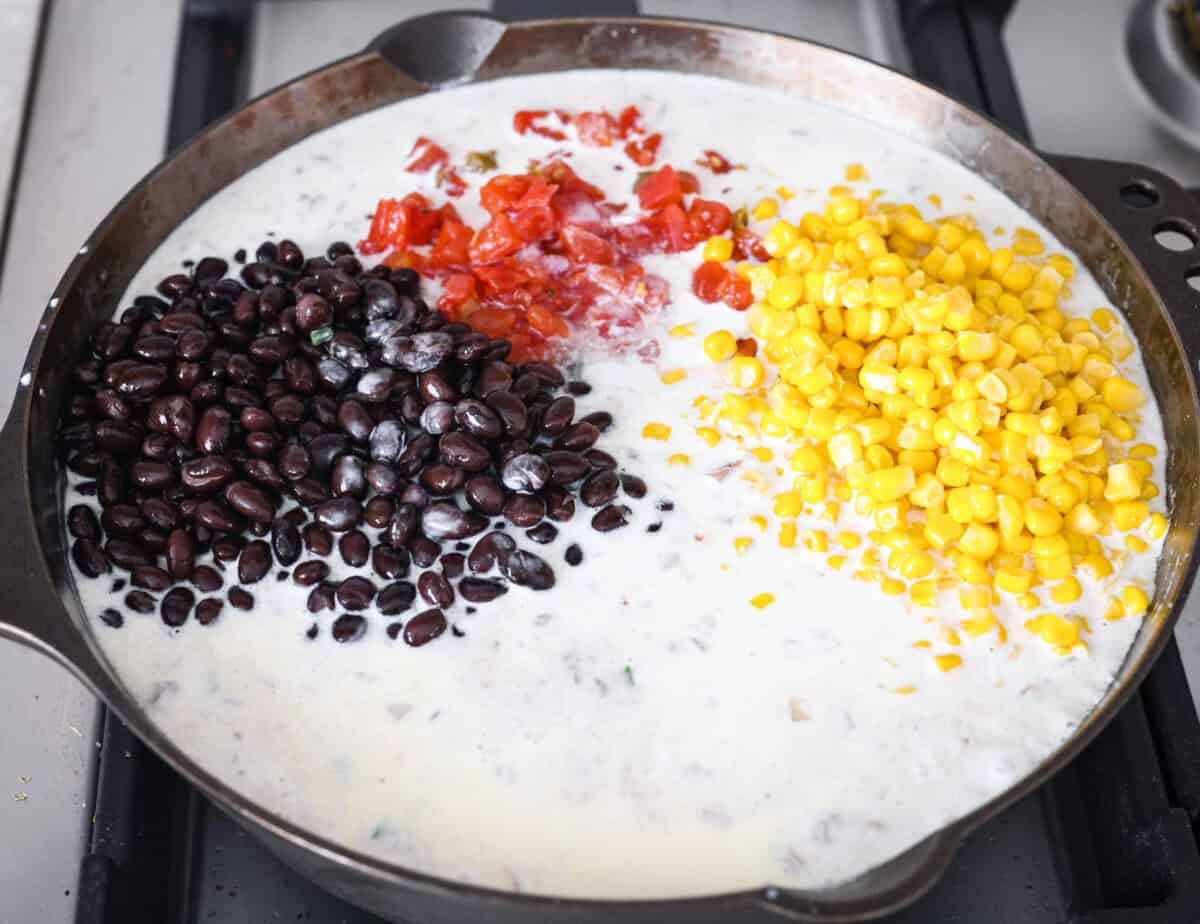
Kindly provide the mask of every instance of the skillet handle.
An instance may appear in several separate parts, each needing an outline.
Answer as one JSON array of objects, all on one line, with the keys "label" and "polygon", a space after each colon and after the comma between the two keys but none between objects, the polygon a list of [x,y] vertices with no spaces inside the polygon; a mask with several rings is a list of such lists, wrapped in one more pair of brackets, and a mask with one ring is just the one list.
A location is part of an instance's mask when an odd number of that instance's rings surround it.
[{"label": "skillet handle", "polygon": [[[1200,202],[1171,178],[1146,166],[1121,162],[1053,155],[1047,155],[1047,160],[1088,198],[1132,250],[1161,296],[1188,354],[1194,361],[1200,357],[1200,248]],[[1192,242],[1181,250],[1170,249],[1156,240],[1156,234],[1170,230]]]},{"label": "skillet handle", "polygon": [[469,80],[488,57],[503,35],[506,27],[503,21],[493,16],[473,11],[446,11],[414,17],[389,28],[369,44],[366,50],[376,52],[395,67],[428,88]]},{"label": "skillet handle", "polygon": [[0,638],[15,641],[51,658],[69,669],[96,693],[103,695],[111,692],[113,682],[53,584],[42,554],[34,515],[58,519],[58,507],[35,513],[28,491],[29,481],[23,459],[25,448],[25,422],[29,396],[24,385],[17,392],[8,419],[0,433],[0,532],[0,593],[4,594],[0,608]]}]

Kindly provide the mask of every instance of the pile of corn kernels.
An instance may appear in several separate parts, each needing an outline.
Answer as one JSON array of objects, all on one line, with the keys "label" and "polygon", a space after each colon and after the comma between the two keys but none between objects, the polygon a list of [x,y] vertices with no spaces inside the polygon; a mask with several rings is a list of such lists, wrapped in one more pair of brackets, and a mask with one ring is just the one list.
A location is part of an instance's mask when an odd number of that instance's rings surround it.
[{"label": "pile of corn kernels", "polygon": [[[907,594],[914,606],[934,606],[939,592],[956,591],[966,616],[957,628],[969,636],[1008,634],[991,609],[1005,593],[1030,615],[1024,627],[1063,655],[1086,643],[1087,617],[1037,613],[1043,598],[1066,606],[1081,598],[1080,574],[1106,587],[1108,620],[1144,613],[1150,603],[1145,588],[1105,584],[1124,555],[1152,553],[1168,524],[1152,474],[1153,445],[1134,443],[1139,410],[1147,397],[1117,369],[1136,349],[1110,308],[1098,308],[1088,317],[1067,317],[1059,307],[1076,269],[1069,256],[1045,253],[1042,240],[1032,230],[1016,229],[1010,247],[991,248],[969,213],[926,220],[913,204],[893,205],[841,185],[833,188],[822,213],[808,212],[796,223],[778,219],[779,199],[765,198],[748,212],[771,259],[733,262],[733,236],[712,237],[703,248],[704,260],[725,264],[751,283],[755,300],[749,318],[753,340],[719,329],[702,339],[706,358],[722,366],[728,390],[695,398],[696,432],[709,446],[734,439],[762,463],[776,459],[762,437],[782,438],[789,446],[792,487],[773,495],[777,543],[826,555],[829,567],[841,569],[858,549],[853,575],[890,595]],[[866,535],[836,528],[843,504],[874,523]],[[642,432],[647,439],[668,440],[670,426],[651,421]],[[832,529],[798,528],[801,513],[817,513]],[[963,662],[953,653],[937,656],[940,669],[951,670]],[[674,386],[687,377],[683,370],[665,370],[661,381]],[[848,183],[867,178],[860,164],[845,173]],[[761,609],[775,600],[762,592],[749,601]],[[745,553],[752,536],[734,538],[736,553]],[[676,337],[693,336],[693,324],[671,329]],[[672,464],[688,465],[687,455],[671,453]],[[1100,540],[1122,534],[1121,547]]]}]

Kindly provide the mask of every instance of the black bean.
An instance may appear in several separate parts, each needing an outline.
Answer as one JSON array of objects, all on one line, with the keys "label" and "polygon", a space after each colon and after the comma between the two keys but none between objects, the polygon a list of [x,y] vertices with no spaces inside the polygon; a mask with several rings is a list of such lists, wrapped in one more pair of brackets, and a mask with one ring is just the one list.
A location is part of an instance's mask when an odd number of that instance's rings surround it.
[{"label": "black bean", "polygon": [[144,518],[158,528],[168,530],[172,529],[178,521],[178,510],[176,506],[165,499],[152,497],[141,500],[139,507]]},{"label": "black bean", "polygon": [[389,580],[405,577],[409,570],[409,553],[403,549],[396,549],[389,546],[380,544],[375,546],[371,551],[371,561],[373,570],[382,578]]},{"label": "black bean", "polygon": [[542,362],[528,362],[523,367],[523,372],[539,379],[546,384],[556,388],[564,385],[565,379],[559,370],[550,364]]},{"label": "black bean", "polygon": [[235,474],[234,466],[227,457],[219,455],[204,455],[183,464],[181,468],[181,480],[188,489],[195,493],[212,493],[224,487],[231,482]]},{"label": "black bean", "polygon": [[579,452],[557,449],[546,453],[544,457],[550,468],[550,481],[555,484],[563,485],[572,483],[582,478],[590,472],[591,468],[586,458]]},{"label": "black bean", "polygon": [[400,488],[400,479],[394,468],[386,462],[374,461],[367,465],[365,475],[367,482],[371,489],[380,494],[385,495],[395,494]]},{"label": "black bean", "polygon": [[419,476],[421,486],[425,488],[432,497],[444,497],[452,495],[464,484],[466,477],[462,469],[440,463],[436,463],[424,469]]},{"label": "black bean", "polygon": [[474,573],[484,573],[490,570],[505,559],[516,547],[515,541],[509,536],[500,532],[492,532],[480,539],[475,545],[469,554],[467,560],[468,568]]},{"label": "black bean", "polygon": [[228,447],[232,429],[232,417],[227,409],[219,407],[210,407],[204,411],[196,428],[196,447],[203,453],[214,455],[225,452]]},{"label": "black bean", "polygon": [[430,499],[427,491],[418,484],[414,482],[406,486],[399,496],[399,502],[410,504],[418,508],[422,508],[428,504]]},{"label": "black bean", "polygon": [[98,482],[97,495],[102,505],[106,506],[120,502],[125,497],[125,479],[123,471],[120,466],[110,459],[103,462]]},{"label": "black bean", "polygon": [[367,487],[363,464],[357,457],[346,454],[337,459],[332,468],[330,487],[335,497],[350,496],[360,498],[366,495]]},{"label": "black bean", "polygon": [[464,573],[466,557],[460,552],[452,552],[441,555],[441,561],[442,573],[447,579],[452,580],[456,579]]},{"label": "black bean", "polygon": [[640,499],[646,496],[647,490],[646,484],[640,477],[623,472],[620,476],[621,485],[626,495],[634,499]]},{"label": "black bean", "polygon": [[558,535],[558,529],[550,523],[545,521],[540,523],[536,526],[526,531],[526,536],[533,541],[542,544],[547,544],[553,541]]},{"label": "black bean", "polygon": [[332,533],[322,525],[315,523],[307,523],[303,529],[303,536],[305,547],[309,553],[321,556],[327,556],[332,553],[333,543]]},{"label": "black bean", "polygon": [[419,424],[423,430],[432,435],[439,435],[447,433],[453,429],[455,425],[454,406],[445,401],[436,401],[426,406],[421,412],[419,418]]},{"label": "black bean", "polygon": [[[104,553],[113,564],[125,570],[131,571],[138,565],[154,563],[154,556],[148,552],[139,544],[121,539],[111,539],[104,545]],[[85,542],[88,540],[77,540],[76,544]]]},{"label": "black bean", "polygon": [[363,284],[363,294],[366,310],[366,317],[371,320],[390,318],[397,314],[399,307],[399,300],[396,288],[388,281],[381,279],[370,279]]},{"label": "black bean", "polygon": [[79,504],[71,507],[68,513],[68,529],[72,536],[79,539],[87,539],[96,543],[101,537],[100,524],[91,508],[83,504]]},{"label": "black bean", "polygon": [[566,548],[564,555],[564,559],[568,565],[577,566],[583,561],[583,553],[581,548],[577,543],[573,543]]},{"label": "black bean", "polygon": [[452,503],[439,501],[432,503],[421,512],[421,527],[426,536],[434,540],[451,539],[463,539],[483,531],[489,525],[485,516],[473,511],[463,511]]},{"label": "black bean", "polygon": [[279,492],[285,492],[290,486],[286,479],[281,475],[272,463],[262,458],[253,458],[246,460],[243,464],[244,471],[253,481]]},{"label": "black bean", "polygon": [[[454,341],[450,335],[440,331],[428,331],[415,334],[410,338],[403,338],[406,342],[399,344],[390,354],[394,361],[389,365],[397,365],[410,372],[419,373],[434,369],[453,351]],[[386,356],[383,361],[388,361]]]},{"label": "black bean", "polygon": [[240,586],[235,586],[228,591],[227,598],[231,606],[238,609],[248,610],[254,607],[254,596]]},{"label": "black bean", "polygon": [[524,493],[516,493],[509,496],[503,507],[503,514],[510,522],[519,527],[532,527],[544,518],[546,511],[545,501],[539,495]]},{"label": "black bean", "polygon": [[547,590],[555,585],[555,577],[552,568],[540,557],[528,551],[517,549],[510,553],[500,564],[501,570],[505,577],[513,583],[535,590]]},{"label": "black bean", "polygon": [[183,625],[186,621],[194,604],[195,596],[191,590],[185,587],[175,587],[164,595],[160,604],[160,614],[163,622],[170,627],[178,627]]},{"label": "black bean", "polygon": [[291,566],[299,559],[302,547],[300,532],[296,525],[284,518],[277,518],[272,525],[271,544],[276,558],[283,566]]},{"label": "black bean", "polygon": [[97,413],[102,416],[118,422],[127,422],[133,414],[131,406],[112,390],[104,389],[97,392],[93,399],[93,405]]},{"label": "black bean", "polygon": [[207,598],[200,601],[196,607],[196,618],[198,623],[205,626],[210,625],[218,619],[224,606],[224,602],[215,598]]},{"label": "black bean", "polygon": [[220,562],[230,562],[236,560],[245,541],[238,536],[223,536],[212,543],[213,556]]},{"label": "black bean", "polygon": [[595,508],[601,507],[607,504],[616,496],[620,481],[614,470],[604,469],[596,472],[584,481],[579,492],[579,498],[585,505]]},{"label": "black bean", "polygon": [[366,535],[358,530],[353,530],[342,535],[338,542],[339,553],[346,564],[352,567],[360,567],[366,563],[370,554],[370,543]]},{"label": "black bean", "polygon": [[363,400],[373,403],[385,401],[391,393],[396,381],[396,372],[389,368],[374,368],[362,374],[355,385],[355,391]]},{"label": "black bean", "polygon": [[156,602],[154,597],[144,590],[132,590],[124,597],[124,605],[135,612],[146,614],[153,612],[156,607]]},{"label": "black bean", "polygon": [[630,512],[629,508],[621,505],[610,505],[606,506],[593,515],[591,522],[592,527],[599,532],[608,532],[618,529],[627,525]]},{"label": "black bean", "polygon": [[503,431],[503,425],[498,415],[489,407],[478,399],[466,398],[455,404],[454,417],[458,426],[472,435],[487,440],[497,439]]},{"label": "black bean", "polygon": [[403,422],[396,420],[384,420],[369,430],[368,441],[370,455],[373,460],[384,462],[394,462],[407,446],[407,430]]},{"label": "black bean", "polygon": [[596,411],[586,415],[580,419],[580,422],[590,424],[595,427],[601,432],[604,432],[610,428],[613,422],[613,417],[608,411]]},{"label": "black bean", "polygon": [[445,608],[450,606],[454,600],[454,591],[450,584],[443,575],[432,571],[425,571],[418,580],[418,590],[427,603],[433,606]]},{"label": "black bean", "polygon": [[224,585],[224,580],[216,569],[206,565],[199,565],[193,569],[190,580],[201,592],[210,593],[220,589]]},{"label": "black bean", "polygon": [[272,563],[270,547],[267,542],[260,540],[255,540],[246,544],[242,550],[238,562],[238,581],[243,584],[252,584],[258,582],[269,572]]},{"label": "black bean", "polygon": [[144,520],[138,507],[131,504],[120,503],[110,505],[102,511],[100,522],[104,532],[110,536],[131,537],[137,536],[144,526]]},{"label": "black bean", "polygon": [[149,363],[162,363],[171,359],[176,354],[176,342],[171,336],[164,334],[140,337],[132,344],[132,352],[139,358]]},{"label": "black bean", "polygon": [[546,515],[549,519],[559,522],[568,522],[574,515],[576,507],[574,496],[564,488],[558,485],[549,485],[541,492],[546,505]]},{"label": "black bean", "polygon": [[327,610],[331,611],[336,608],[336,599],[335,595],[336,585],[325,581],[313,587],[307,599],[307,608],[310,613],[316,613]]},{"label": "black bean", "polygon": [[458,591],[464,600],[473,603],[487,603],[507,593],[507,585],[500,581],[473,577],[465,577],[458,583]]},{"label": "black bean", "polygon": [[301,586],[311,586],[323,581],[328,577],[330,569],[325,562],[317,560],[309,560],[296,566],[292,573],[292,578],[295,583]]},{"label": "black bean", "polygon": [[352,576],[342,581],[338,586],[336,592],[337,600],[343,608],[353,611],[359,611],[368,607],[373,599],[376,591],[374,584],[367,578],[359,576]]},{"label": "black bean", "polygon": [[104,420],[95,424],[94,431],[95,445],[103,451],[121,455],[129,455],[137,452],[141,445],[141,436],[138,430],[131,425],[114,421]]},{"label": "black bean", "polygon": [[392,546],[398,548],[405,547],[416,534],[420,517],[419,509],[411,503],[400,503],[396,507],[390,519],[384,539]]},{"label": "black bean", "polygon": [[318,523],[335,532],[343,532],[357,526],[361,517],[362,507],[360,502],[352,497],[340,497],[325,501],[315,507],[314,516]]},{"label": "black bean", "polygon": [[587,460],[590,466],[595,469],[614,469],[617,465],[616,459],[610,454],[602,450],[592,448],[585,451],[583,455]]},{"label": "black bean", "polygon": [[442,634],[448,626],[443,612],[435,607],[422,612],[408,621],[403,628],[403,637],[406,644],[416,647],[426,644]]},{"label": "black bean", "polygon": [[529,423],[528,409],[518,396],[506,391],[493,391],[487,395],[485,401],[498,415],[503,425],[505,432],[510,435],[523,435],[527,432]]},{"label": "black bean", "polygon": [[124,619],[120,611],[113,608],[106,608],[98,613],[98,618],[111,628],[118,629],[122,627],[124,623]]},{"label": "black bean", "polygon": [[546,485],[550,477],[550,466],[543,457],[527,452],[515,455],[506,461],[501,468],[501,480],[506,488],[512,491],[528,492],[537,491]]},{"label": "black bean", "polygon": [[363,518],[365,523],[373,528],[382,529],[387,526],[394,511],[394,504],[389,498],[381,496],[375,496],[368,501],[364,508]]},{"label": "black bean", "polygon": [[305,477],[295,481],[292,486],[292,491],[296,498],[305,506],[315,506],[328,498],[328,492],[325,486],[313,477]]},{"label": "black bean", "polygon": [[586,422],[579,422],[570,427],[555,440],[555,447],[579,453],[592,447],[600,435],[600,431],[594,424]]},{"label": "black bean", "polygon": [[133,586],[156,591],[163,591],[172,586],[173,582],[172,576],[165,570],[155,565],[139,565],[132,570],[130,580]]},{"label": "black bean", "polygon": [[255,523],[268,524],[273,520],[275,505],[264,491],[249,481],[237,481],[225,488],[224,497],[231,507]]},{"label": "black bean", "polygon": [[195,511],[195,520],[210,529],[220,532],[236,533],[241,532],[244,522],[240,516],[220,502],[212,500],[205,500],[198,504]]},{"label": "black bean", "polygon": [[416,536],[409,545],[409,550],[413,564],[423,568],[433,566],[440,554],[440,548],[438,544],[425,536]]},{"label": "black bean", "polygon": [[308,451],[301,445],[297,443],[289,443],[282,448],[277,459],[277,468],[282,475],[289,480],[296,481],[306,476],[309,472],[311,462]]},{"label": "black bean", "polygon": [[675,506],[671,500],[665,499],[655,502],[655,508],[661,512],[669,512],[674,510]]},{"label": "black bean", "polygon": [[567,430],[574,418],[575,412],[575,403],[572,397],[564,395],[556,398],[551,402],[542,415],[542,430],[549,435],[557,436]]},{"label": "black bean", "polygon": [[416,589],[413,584],[407,581],[398,581],[387,585],[379,592],[376,603],[380,613],[384,615],[396,615],[410,608],[416,599]]},{"label": "black bean", "polygon": [[357,641],[365,635],[367,624],[365,618],[360,615],[352,613],[340,615],[333,623],[331,632],[335,640],[340,643],[347,643]]},{"label": "black bean", "polygon": [[339,426],[354,440],[358,442],[367,442],[373,428],[373,421],[363,404],[354,399],[347,399],[339,405],[337,416]]},{"label": "black bean", "polygon": [[499,515],[504,505],[504,492],[499,483],[492,477],[488,475],[477,475],[466,482],[464,495],[468,503],[472,508],[490,516]]}]

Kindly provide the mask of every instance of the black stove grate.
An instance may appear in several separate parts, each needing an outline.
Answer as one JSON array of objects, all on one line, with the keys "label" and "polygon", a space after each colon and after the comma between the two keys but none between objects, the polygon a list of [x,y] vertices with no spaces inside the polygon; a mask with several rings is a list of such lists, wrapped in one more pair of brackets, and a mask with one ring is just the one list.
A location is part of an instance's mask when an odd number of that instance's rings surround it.
[{"label": "black stove grate", "polygon": [[[1132,701],[1079,758],[1044,787],[985,825],[968,840],[941,882],[916,904],[887,920],[893,924],[1192,924],[1200,920],[1200,854],[1196,834],[1200,816],[1200,730],[1177,647],[1173,641]],[[76,924],[233,924],[285,920],[378,924],[378,919],[339,901],[287,869],[159,761],[110,713],[105,717],[90,850],[82,863]],[[916,75],[991,115],[1024,138],[1029,136],[1000,32],[1013,0],[895,0]],[[252,0],[188,0],[181,37],[168,148],[174,148],[243,99]],[[506,16],[544,14],[568,6],[547,0],[496,0],[495,7]],[[589,0],[588,15],[637,12],[631,0]]]}]

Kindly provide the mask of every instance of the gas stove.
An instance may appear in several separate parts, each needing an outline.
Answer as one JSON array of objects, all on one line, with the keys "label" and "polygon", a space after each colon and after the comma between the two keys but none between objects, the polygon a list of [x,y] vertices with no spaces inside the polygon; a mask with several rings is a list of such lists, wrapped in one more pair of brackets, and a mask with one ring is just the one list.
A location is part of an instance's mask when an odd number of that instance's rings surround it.
[{"label": "gas stove", "polygon": [[[1184,20],[1154,0],[761,0],[579,0],[470,0],[448,4],[415,0],[57,0],[47,21],[35,104],[25,138],[4,275],[5,318],[22,301],[39,306],[55,280],[56,246],[66,256],[114,198],[160,155],[246,99],[336,57],[354,52],[395,21],[446,7],[488,9],[510,18],[564,14],[689,16],[772,30],[837,46],[904,70],[975,106],[1047,151],[1139,161],[1200,187],[1200,151],[1191,148],[1179,83],[1146,76],[1178,71],[1189,42]],[[49,665],[29,666],[31,655],[0,650],[0,696],[38,697],[27,713],[0,718],[0,774],[12,773],[13,803],[0,799],[0,826],[11,845],[26,836],[38,861],[28,865],[18,853],[0,866],[0,923],[185,924],[302,920],[370,924],[376,919],[326,894],[283,866],[143,747],[123,726]],[[1200,727],[1187,678],[1200,690],[1200,594],[1193,594],[1176,637],[1140,691],[1107,730],[1065,772],[973,834],[935,889],[889,922],[1164,924],[1200,921]],[[29,203],[39,189],[60,207],[71,201],[59,187],[85,181],[86,145],[102,155],[132,143],[131,162],[76,190],[84,203],[62,248],[47,235],[52,224]],[[105,60],[93,59],[75,29],[108,39]],[[0,361],[15,369],[26,338],[0,346]],[[104,78],[90,107],[66,93]],[[58,832],[60,864],[48,866],[47,831]],[[43,274],[14,271],[39,256],[51,265]],[[40,757],[49,768],[41,779],[20,762]],[[83,831],[83,848],[61,832]],[[21,681],[4,678],[9,659]],[[164,126],[164,134],[147,136],[147,125]],[[75,68],[73,89],[62,74]]]}]

